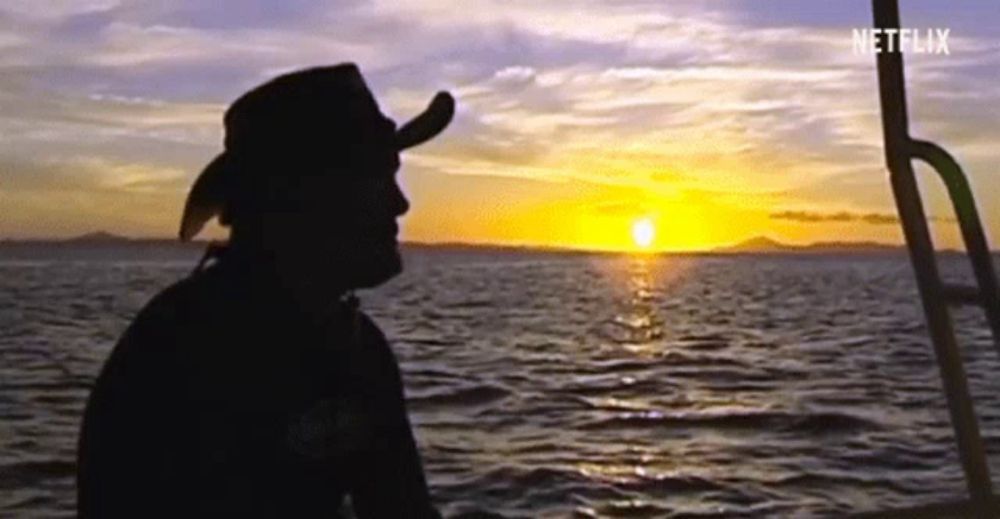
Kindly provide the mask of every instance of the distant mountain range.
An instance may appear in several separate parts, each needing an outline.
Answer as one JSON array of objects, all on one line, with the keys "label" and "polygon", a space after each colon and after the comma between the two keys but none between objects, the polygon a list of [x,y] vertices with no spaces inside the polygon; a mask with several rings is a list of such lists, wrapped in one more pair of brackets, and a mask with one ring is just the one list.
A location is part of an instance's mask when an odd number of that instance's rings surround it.
[{"label": "distant mountain range", "polygon": [[129,238],[102,231],[97,231],[64,240],[62,241],[82,243],[114,243],[131,241],[131,239]]},{"label": "distant mountain range", "polygon": [[730,246],[715,248],[713,252],[734,254],[747,253],[816,253],[820,254],[833,253],[898,253],[905,252],[905,246],[866,241],[854,242],[841,241],[819,242],[806,245],[795,245],[782,243],[767,237],[758,236]]},{"label": "distant mountain range", "polygon": [[139,246],[161,245],[168,246],[179,246],[204,245],[206,241],[194,241],[190,243],[183,243],[175,238],[132,238],[101,231],[97,231],[69,238],[4,239],[0,241],[0,245],[41,245],[64,246],[130,246],[134,245]]},{"label": "distant mountain range", "polygon": [[[856,242],[840,241],[818,242],[806,245],[796,245],[783,243],[768,237],[759,236],[728,246],[719,247],[703,252],[715,254],[800,254],[905,253],[905,246],[865,241]],[[131,238],[102,231],[98,231],[66,239],[52,239],[0,240],[0,246],[22,244],[31,245],[96,246],[151,246],[202,247],[207,241],[196,240],[190,243],[183,243],[173,238]],[[512,246],[485,244],[459,243],[438,243],[404,242],[403,246],[415,248],[462,250],[530,251],[568,253],[587,253],[585,251],[552,247]],[[940,252],[957,252],[951,249]]]}]

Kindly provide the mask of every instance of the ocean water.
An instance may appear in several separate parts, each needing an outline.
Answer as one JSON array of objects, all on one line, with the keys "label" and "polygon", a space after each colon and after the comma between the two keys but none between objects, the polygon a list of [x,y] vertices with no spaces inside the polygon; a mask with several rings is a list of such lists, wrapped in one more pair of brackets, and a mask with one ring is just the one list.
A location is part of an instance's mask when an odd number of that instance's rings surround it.
[{"label": "ocean water", "polygon": [[[938,376],[908,262],[904,256],[712,256],[654,257],[407,249],[405,273],[385,286],[361,294],[362,304],[391,338],[403,368],[411,414],[436,503],[447,516],[484,510],[503,517],[702,517],[839,516],[849,512],[920,504],[964,496],[964,487]],[[199,256],[196,250],[0,249],[0,517],[70,517],[75,505],[73,478],[76,434],[89,385],[127,322],[155,292],[188,273]],[[967,308],[954,313],[985,436],[994,460],[1000,449],[1000,366],[981,312]],[[946,256],[941,265],[951,278],[968,278],[963,258]]]}]

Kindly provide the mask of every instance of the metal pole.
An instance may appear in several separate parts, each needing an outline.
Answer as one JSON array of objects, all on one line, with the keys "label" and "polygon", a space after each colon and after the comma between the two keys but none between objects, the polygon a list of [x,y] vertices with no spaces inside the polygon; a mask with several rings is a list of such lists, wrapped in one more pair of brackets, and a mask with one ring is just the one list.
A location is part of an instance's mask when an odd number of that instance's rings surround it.
[{"label": "metal pole", "polygon": [[[886,159],[894,196],[904,232],[921,299],[926,321],[936,356],[959,452],[971,501],[978,516],[986,517],[992,500],[992,487],[984,449],[961,358],[956,342],[926,218],[911,162],[914,146],[908,132],[902,56],[898,44],[893,52],[887,52],[888,46],[883,38],[877,63]],[[900,27],[897,0],[873,0],[874,26],[879,29]]]},{"label": "metal pole", "polygon": [[995,348],[1000,356],[1000,291],[991,255],[972,192],[967,179],[958,163],[946,150],[931,142],[912,140],[911,144],[913,156],[926,162],[934,168],[942,179],[949,193],[978,286],[974,293],[975,297],[973,302],[980,304],[983,308],[991,329]]}]

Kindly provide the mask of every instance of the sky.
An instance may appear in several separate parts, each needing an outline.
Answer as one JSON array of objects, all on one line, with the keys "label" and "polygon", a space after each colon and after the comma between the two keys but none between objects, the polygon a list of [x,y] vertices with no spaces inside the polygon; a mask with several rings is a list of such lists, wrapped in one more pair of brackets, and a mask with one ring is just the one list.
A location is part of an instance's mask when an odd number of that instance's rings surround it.
[{"label": "sky", "polygon": [[[401,122],[422,110],[437,89],[451,90],[459,103],[454,123],[434,141],[403,153],[400,181],[412,205],[401,224],[404,241],[537,245],[607,250],[633,250],[632,225],[643,218],[655,224],[654,250],[702,250],[762,235],[785,242],[856,241],[901,242],[884,164],[873,57],[853,53],[852,29],[871,26],[870,1],[744,0],[558,0],[354,0],[311,2],[300,0],[181,1],[113,0],[8,0],[0,5],[0,238],[65,237],[100,230],[136,237],[175,237],[184,198],[198,171],[222,149],[222,114],[232,99],[275,75],[304,67],[351,61],[358,63],[385,112]],[[903,26],[950,28],[950,55],[911,54],[906,57],[912,134],[940,143],[955,155],[970,177],[993,246],[1000,238],[1000,3],[992,0],[907,0],[902,7]],[[947,199],[929,167],[917,167],[938,246],[955,247],[961,244]],[[226,230],[215,226],[207,236],[223,237]]]}]

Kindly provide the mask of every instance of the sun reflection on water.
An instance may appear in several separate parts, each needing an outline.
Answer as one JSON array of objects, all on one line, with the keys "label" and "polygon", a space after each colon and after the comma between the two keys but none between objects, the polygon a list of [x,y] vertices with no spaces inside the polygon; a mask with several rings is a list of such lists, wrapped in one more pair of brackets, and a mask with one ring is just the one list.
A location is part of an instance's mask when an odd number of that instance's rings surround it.
[{"label": "sun reflection on water", "polygon": [[626,291],[613,320],[619,331],[618,343],[624,349],[638,356],[652,356],[658,353],[658,343],[664,333],[664,323],[657,310],[662,295],[658,287],[658,275],[661,267],[659,258],[646,256],[633,256],[625,266],[626,277],[623,281]]},{"label": "sun reflection on water", "polygon": [[[743,365],[741,358],[733,356],[733,342],[725,331],[705,331],[704,322],[692,322],[691,305],[708,302],[703,292],[692,294],[683,292],[693,276],[698,276],[700,258],[635,254],[623,257],[607,268],[611,304],[605,317],[608,326],[601,361],[618,368],[628,365],[628,371],[614,374],[617,383],[611,393],[584,397],[596,420],[614,426],[643,431],[634,435],[618,433],[606,447],[577,460],[573,470],[591,480],[615,486],[638,498],[649,492],[671,491],[671,508],[695,510],[704,505],[693,498],[689,502],[685,496],[724,488],[723,482],[738,478],[767,481],[791,476],[788,471],[779,465],[734,464],[753,440],[741,432],[746,428],[766,427],[769,419],[783,420],[782,395],[748,390],[734,393],[722,385],[701,382],[706,372],[718,372],[721,378],[736,377],[726,383],[739,383],[739,377],[753,377],[755,368]],[[627,514],[643,508],[642,515],[661,516],[668,510],[645,509],[659,506],[656,501],[633,499],[605,505],[614,508],[596,510],[597,515]]]}]

